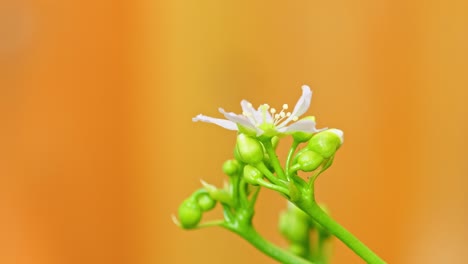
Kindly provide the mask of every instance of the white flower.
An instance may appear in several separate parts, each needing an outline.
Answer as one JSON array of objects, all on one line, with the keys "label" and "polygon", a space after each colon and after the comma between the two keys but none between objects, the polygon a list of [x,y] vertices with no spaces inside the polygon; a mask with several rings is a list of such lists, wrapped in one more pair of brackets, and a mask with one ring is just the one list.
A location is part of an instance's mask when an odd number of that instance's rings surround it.
[{"label": "white flower", "polygon": [[[299,120],[299,117],[307,111],[311,103],[312,92],[308,85],[302,85],[302,94],[295,106],[292,112],[286,112],[288,105],[284,104],[281,111],[277,113],[276,109],[272,108],[267,104],[260,105],[256,111],[253,107],[252,104],[245,100],[241,100],[242,114],[236,114],[231,112],[227,112],[223,109],[219,107],[219,112],[223,114],[226,119],[222,119],[210,117],[200,114],[191,120],[195,122],[200,121],[215,124],[229,130],[239,130],[239,128],[250,131],[258,136],[264,135],[269,136],[273,136],[279,134],[287,134],[300,131],[301,132],[314,133],[320,131],[315,128],[315,122],[314,118],[306,118]],[[291,121],[296,122],[287,126]]]}]

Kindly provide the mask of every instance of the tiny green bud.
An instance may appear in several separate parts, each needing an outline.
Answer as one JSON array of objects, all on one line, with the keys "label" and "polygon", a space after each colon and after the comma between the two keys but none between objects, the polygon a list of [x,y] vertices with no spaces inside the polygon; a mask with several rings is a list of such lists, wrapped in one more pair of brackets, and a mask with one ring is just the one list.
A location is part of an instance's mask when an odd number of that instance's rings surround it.
[{"label": "tiny green bud", "polygon": [[309,172],[314,170],[318,168],[323,161],[324,159],[321,155],[313,151],[309,150],[303,152],[298,156],[297,163],[302,171]]},{"label": "tiny green bud", "polygon": [[279,229],[282,235],[291,242],[300,243],[305,243],[309,238],[309,225],[308,220],[298,215],[293,212],[288,210],[281,213],[279,221]]},{"label": "tiny green bud", "polygon": [[256,164],[262,161],[264,157],[263,147],[261,143],[257,140],[244,134],[239,134],[237,138],[237,142],[236,146],[238,154],[240,160],[248,164]]},{"label": "tiny green bud", "polygon": [[258,181],[263,178],[263,175],[259,170],[254,167],[250,165],[246,165],[244,168],[243,176],[245,181],[250,184],[254,185],[258,185]]},{"label": "tiny green bud", "polygon": [[289,211],[297,217],[303,220],[304,221],[309,221],[307,220],[311,218],[305,213],[305,212],[294,204],[290,202],[288,202],[288,208],[287,210]]},{"label": "tiny green bud", "polygon": [[[310,133],[301,131],[297,131],[291,134],[293,135],[294,140],[300,143],[308,141],[314,134],[315,133]],[[302,119],[303,120],[311,120],[315,122],[315,117],[313,116],[309,116]]]},{"label": "tiny green bud", "polygon": [[232,196],[230,192],[226,189],[219,189],[212,185],[202,180],[201,181],[201,182],[205,189],[213,199],[222,203],[231,205],[233,200],[232,201]]},{"label": "tiny green bud", "polygon": [[323,131],[316,134],[310,139],[307,148],[314,151],[322,156],[322,157],[327,159],[334,155],[336,151],[341,145],[343,142],[343,131],[336,129],[328,129],[330,130]]},{"label": "tiny green bud", "polygon": [[197,198],[198,205],[200,206],[201,210],[205,212],[211,210],[215,207],[216,203],[216,201],[207,193],[201,193]]},{"label": "tiny green bud", "polygon": [[303,243],[293,243],[289,245],[289,251],[295,255],[299,256],[304,258],[307,257],[307,249]]},{"label": "tiny green bud", "polygon": [[202,210],[199,205],[195,201],[191,199],[186,199],[180,206],[178,210],[178,216],[180,223],[182,227],[188,229],[196,227],[201,220],[202,216]]},{"label": "tiny green bud", "polygon": [[239,162],[236,160],[228,160],[225,162],[224,163],[222,168],[224,173],[229,176],[233,176],[237,174],[239,172],[240,166]]}]

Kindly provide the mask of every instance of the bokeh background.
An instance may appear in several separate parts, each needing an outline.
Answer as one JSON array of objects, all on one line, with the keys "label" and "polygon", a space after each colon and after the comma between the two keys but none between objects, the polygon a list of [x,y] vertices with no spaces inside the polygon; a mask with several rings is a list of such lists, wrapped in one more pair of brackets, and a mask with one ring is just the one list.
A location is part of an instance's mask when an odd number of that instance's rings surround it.
[{"label": "bokeh background", "polygon": [[[468,228],[466,132],[468,117],[468,2],[462,0],[298,1],[250,1],[66,0],[2,0],[0,7],[0,264],[123,263],[274,263],[236,236],[216,228],[194,231],[181,231],[169,220],[180,202],[198,187],[200,178],[218,185],[222,185],[221,163],[231,157],[235,137],[233,133],[214,126],[190,122],[193,116],[200,113],[216,116],[218,106],[237,112],[241,98],[250,99],[255,105],[267,102],[273,106],[296,103],[302,84],[308,84],[315,90],[310,113],[317,117],[318,127],[337,127],[345,131],[345,141],[332,168],[321,176],[317,185],[318,199],[329,206],[334,217],[390,263],[467,263]],[[279,196],[266,190],[261,195],[255,224],[260,231],[277,244],[286,245],[276,231],[278,212],[286,206]],[[363,263],[348,249],[336,240],[333,263]],[[283,154],[288,147],[286,141],[280,148]]]}]

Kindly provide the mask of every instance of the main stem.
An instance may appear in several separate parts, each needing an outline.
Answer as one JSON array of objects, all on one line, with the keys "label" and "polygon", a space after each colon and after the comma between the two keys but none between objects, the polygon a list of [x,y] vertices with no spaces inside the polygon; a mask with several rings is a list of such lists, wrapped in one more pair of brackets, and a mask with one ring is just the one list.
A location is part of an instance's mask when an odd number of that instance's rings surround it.
[{"label": "main stem", "polygon": [[297,256],[277,246],[266,240],[251,226],[236,227],[224,226],[229,230],[237,234],[246,240],[256,248],[268,256],[284,264],[314,264],[314,263]]},{"label": "main stem", "polygon": [[300,208],[326,229],[329,232],[338,238],[359,256],[369,264],[383,264],[387,263],[383,260],[364,244],[351,233],[339,224],[320,208],[318,204],[314,201],[305,204],[301,204]]}]

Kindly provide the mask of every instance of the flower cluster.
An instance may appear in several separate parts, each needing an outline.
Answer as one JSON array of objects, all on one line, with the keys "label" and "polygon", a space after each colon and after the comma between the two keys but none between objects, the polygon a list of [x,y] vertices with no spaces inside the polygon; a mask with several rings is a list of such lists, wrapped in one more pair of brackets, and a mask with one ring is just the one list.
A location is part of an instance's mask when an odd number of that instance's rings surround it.
[{"label": "flower cluster", "polygon": [[[212,226],[220,226],[241,236],[261,251],[282,263],[295,264],[327,263],[329,251],[323,247],[332,235],[336,236],[356,252],[368,263],[383,264],[383,261],[331,218],[323,205],[319,205],[315,199],[314,184],[318,176],[332,165],[337,151],[343,143],[343,132],[338,129],[317,129],[314,116],[301,117],[307,112],[311,102],[312,92],[306,84],[302,88],[302,94],[292,111],[288,112],[289,106],[285,103],[279,112],[267,104],[262,104],[256,109],[246,100],[241,100],[242,114],[236,114],[219,108],[220,113],[224,115],[225,119],[210,117],[200,114],[193,118],[194,122],[200,121],[215,124],[229,130],[238,131],[233,157],[224,163],[223,172],[228,176],[228,180],[221,189],[202,180],[203,187],[196,191],[181,204],[178,211],[178,218],[173,218],[175,223],[186,230]],[[262,187],[277,192],[288,201],[288,209],[282,213],[279,222],[279,230],[289,243],[289,252],[264,241],[252,225],[256,202],[259,192]],[[288,135],[294,140],[283,165],[275,151],[280,139]],[[205,213],[214,209],[217,204],[221,204],[223,212],[223,219],[217,221],[203,222],[202,218]]]}]

